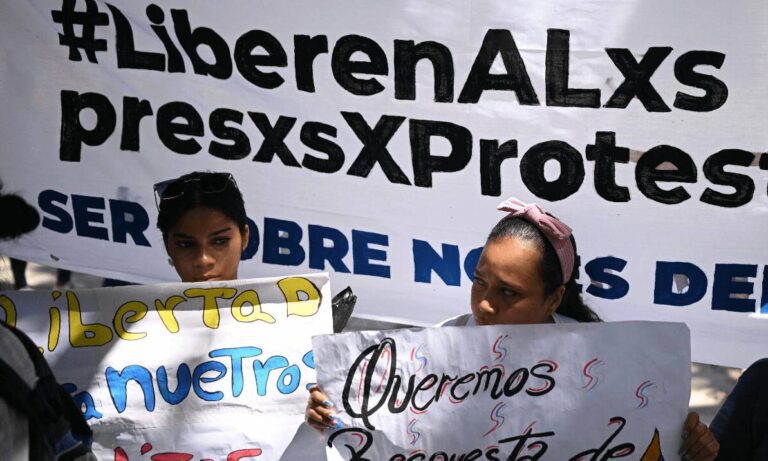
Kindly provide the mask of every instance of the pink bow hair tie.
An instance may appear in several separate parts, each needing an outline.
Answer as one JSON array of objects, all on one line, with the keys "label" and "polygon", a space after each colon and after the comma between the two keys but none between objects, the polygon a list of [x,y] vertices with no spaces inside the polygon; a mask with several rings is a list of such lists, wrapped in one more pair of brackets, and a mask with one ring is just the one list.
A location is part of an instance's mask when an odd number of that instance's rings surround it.
[{"label": "pink bow hair tie", "polygon": [[510,213],[504,219],[511,217],[521,218],[536,226],[553,246],[560,262],[563,284],[567,283],[571,278],[575,262],[575,249],[570,240],[572,229],[556,218],[548,214],[537,203],[527,204],[515,198],[509,198],[499,204],[496,209]]},{"label": "pink bow hair tie", "polygon": [[548,214],[536,203],[527,204],[515,198],[508,198],[499,204],[497,210],[509,212],[511,217],[521,217],[536,225],[547,237],[558,241],[568,239],[572,233],[572,229],[556,218]]}]

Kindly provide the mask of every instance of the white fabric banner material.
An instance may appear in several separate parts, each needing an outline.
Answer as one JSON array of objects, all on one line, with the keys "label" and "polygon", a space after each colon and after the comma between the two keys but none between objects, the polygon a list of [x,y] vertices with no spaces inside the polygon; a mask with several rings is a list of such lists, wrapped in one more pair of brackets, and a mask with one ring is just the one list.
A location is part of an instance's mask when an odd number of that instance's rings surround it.
[{"label": "white fabric banner material", "polygon": [[310,339],[311,335],[331,333],[331,296],[327,273],[283,278],[197,284],[174,284],[65,291],[25,291],[0,293],[0,304],[7,320],[24,331],[40,346],[58,381],[73,395],[94,432],[94,450],[99,458],[126,461],[149,457],[172,460],[205,459],[279,459],[304,420],[308,386],[316,381]]},{"label": "white fabric banner material", "polygon": [[318,369],[318,382],[339,409],[337,429],[328,431],[328,438],[346,458],[383,460],[514,459],[546,460],[625,459],[652,461],[677,459],[690,391],[690,355],[688,330],[683,324],[656,322],[621,322],[596,324],[456,327],[353,333],[312,338]]},{"label": "white fabric banner material", "polygon": [[196,170],[231,171],[243,191],[252,234],[240,273],[251,278],[327,269],[338,287],[352,286],[359,297],[357,316],[426,326],[467,310],[472,273],[487,232],[502,215],[494,208],[506,196],[540,204],[574,228],[580,256],[579,280],[589,303],[607,320],[645,319],[686,322],[692,330],[693,360],[744,367],[768,351],[768,244],[768,166],[764,69],[768,67],[768,10],[761,1],[640,0],[613,2],[554,0],[333,2],[197,1],[153,3],[146,0],[34,0],[0,4],[0,139],[0,171],[5,191],[16,191],[41,209],[41,228],[18,241],[0,244],[1,253],[50,265],[144,283],[174,280],[156,224],[152,184]]}]

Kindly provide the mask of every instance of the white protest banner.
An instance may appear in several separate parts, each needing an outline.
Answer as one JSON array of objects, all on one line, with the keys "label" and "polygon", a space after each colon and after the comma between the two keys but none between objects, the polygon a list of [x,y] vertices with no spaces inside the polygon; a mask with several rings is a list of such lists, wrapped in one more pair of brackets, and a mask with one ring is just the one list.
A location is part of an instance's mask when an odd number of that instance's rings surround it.
[{"label": "white protest banner", "polygon": [[252,232],[240,273],[250,277],[330,270],[336,286],[353,286],[359,298],[356,316],[427,326],[467,310],[470,280],[485,236],[501,215],[494,208],[506,196],[540,204],[574,228],[581,256],[579,278],[587,298],[604,318],[685,321],[692,330],[694,360],[743,367],[768,351],[768,245],[763,244],[768,221],[767,91],[762,72],[768,65],[768,9],[758,0],[632,0],[619,2],[554,0],[406,1],[253,1],[154,3],[148,0],[33,0],[0,4],[0,97],[5,105],[0,118],[0,175],[7,191],[17,191],[41,209],[42,227],[19,241],[0,244],[1,253],[56,266],[144,283],[175,280],[156,227],[152,184],[196,170],[232,171],[245,196]]},{"label": "white protest banner", "polygon": [[348,460],[407,461],[488,460],[542,460],[575,461],[617,459],[656,461],[677,459],[690,391],[690,354],[688,329],[683,324],[660,322],[620,322],[588,324],[455,327],[351,333],[313,337],[313,348],[318,367],[318,383],[335,403],[345,427],[330,431],[328,438]]},{"label": "white protest banner", "polygon": [[303,421],[308,386],[316,381],[310,339],[311,335],[331,332],[331,296],[327,273],[277,278],[191,284],[173,284],[65,291],[0,292],[0,317],[26,332],[39,345],[59,381],[73,396],[94,431],[94,450],[101,460],[132,461],[149,457],[160,460],[220,459],[235,460],[267,459],[278,460]]}]

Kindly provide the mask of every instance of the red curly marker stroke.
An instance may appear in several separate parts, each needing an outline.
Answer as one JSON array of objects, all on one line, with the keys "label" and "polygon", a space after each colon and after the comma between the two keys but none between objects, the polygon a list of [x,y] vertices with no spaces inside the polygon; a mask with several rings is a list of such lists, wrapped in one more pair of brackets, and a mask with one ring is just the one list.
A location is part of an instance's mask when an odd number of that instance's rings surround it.
[{"label": "red curly marker stroke", "polygon": [[501,361],[506,357],[508,353],[508,349],[503,343],[509,336],[505,334],[505,335],[497,337],[492,347],[492,350],[496,356],[494,361]]},{"label": "red curly marker stroke", "polygon": [[643,408],[647,407],[650,402],[650,400],[645,392],[656,385],[652,382],[648,380],[640,384],[637,389],[635,393],[636,397],[640,400],[640,402],[637,408]]},{"label": "red curly marker stroke", "polygon": [[486,432],[483,436],[484,437],[488,435],[504,424],[505,419],[501,412],[506,405],[505,403],[499,401],[490,412],[490,418],[493,423],[493,427]]},{"label": "red curly marker stroke", "polygon": [[599,383],[599,378],[601,375],[597,372],[597,368],[598,368],[605,364],[603,361],[597,358],[593,358],[584,366],[583,371],[583,375],[589,380],[581,387],[589,392],[596,387]]}]

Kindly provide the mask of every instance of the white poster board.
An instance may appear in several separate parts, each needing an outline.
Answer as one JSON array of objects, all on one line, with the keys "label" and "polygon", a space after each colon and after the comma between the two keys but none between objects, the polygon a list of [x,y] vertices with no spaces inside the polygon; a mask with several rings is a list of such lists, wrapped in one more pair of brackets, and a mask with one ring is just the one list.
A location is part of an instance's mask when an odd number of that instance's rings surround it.
[{"label": "white poster board", "polygon": [[312,338],[318,369],[318,382],[335,404],[344,425],[328,432],[328,438],[347,459],[402,460],[499,459],[556,460],[619,459],[653,461],[677,459],[690,391],[690,354],[688,329],[682,324],[655,322],[619,322],[594,324],[457,327],[350,333]]},{"label": "white poster board", "polygon": [[157,455],[159,459],[269,459],[278,460],[303,422],[308,387],[316,381],[310,341],[311,335],[331,332],[331,296],[327,273],[277,278],[191,284],[170,284],[82,290],[0,292],[0,315],[27,333],[42,349],[58,381],[72,393],[94,432],[94,451],[101,460],[129,461]]},{"label": "white poster board", "polygon": [[607,320],[647,319],[687,322],[692,331],[693,360],[744,367],[768,351],[768,245],[763,244],[768,223],[767,89],[763,74],[768,65],[768,10],[760,0],[637,0],[617,2],[552,0],[409,1],[252,1],[154,3],[148,0],[32,0],[0,4],[0,139],[0,176],[7,191],[16,191],[41,210],[42,227],[22,240],[0,244],[2,254],[70,269],[144,283],[175,280],[156,227],[152,184],[196,170],[231,171],[244,193],[252,237],[240,274],[260,277],[320,270],[332,272],[335,286],[352,286],[358,295],[357,316],[426,326],[467,310],[472,273],[485,236],[500,216],[494,206],[509,195],[540,204],[574,228],[581,256],[579,278],[589,303]]}]

